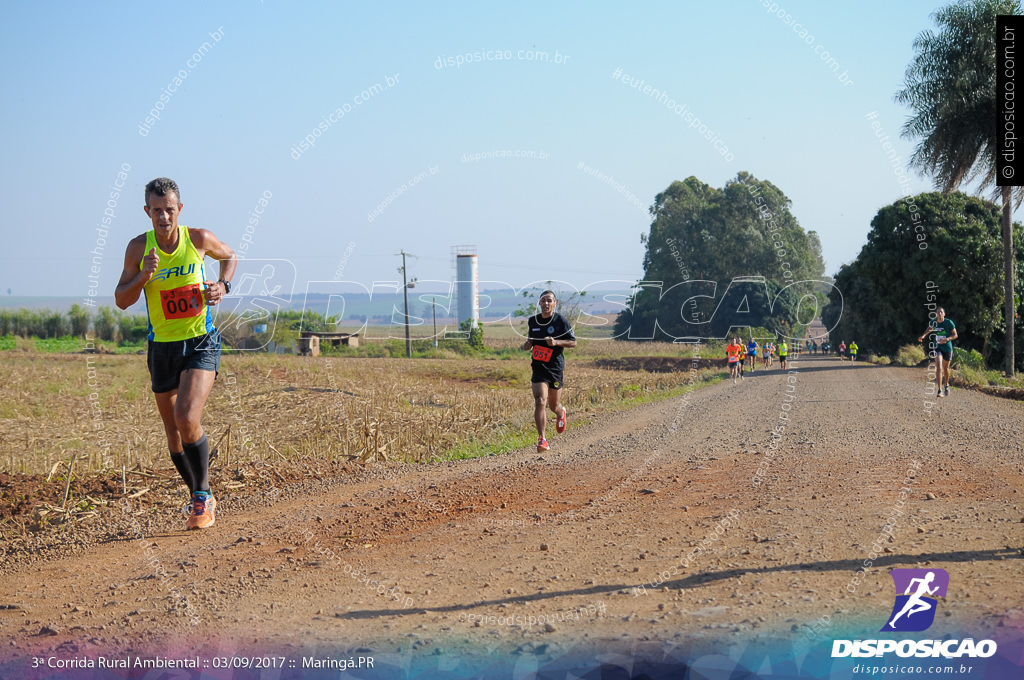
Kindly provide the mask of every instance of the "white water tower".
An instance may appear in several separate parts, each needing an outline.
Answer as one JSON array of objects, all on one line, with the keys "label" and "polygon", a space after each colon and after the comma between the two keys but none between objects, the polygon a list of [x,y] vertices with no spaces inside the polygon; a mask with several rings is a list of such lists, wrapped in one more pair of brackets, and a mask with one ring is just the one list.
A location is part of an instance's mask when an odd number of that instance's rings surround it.
[{"label": "white water tower", "polygon": [[452,253],[456,271],[457,315],[457,322],[461,324],[464,320],[471,319],[473,328],[479,324],[479,288],[477,247],[474,245],[452,246]]}]

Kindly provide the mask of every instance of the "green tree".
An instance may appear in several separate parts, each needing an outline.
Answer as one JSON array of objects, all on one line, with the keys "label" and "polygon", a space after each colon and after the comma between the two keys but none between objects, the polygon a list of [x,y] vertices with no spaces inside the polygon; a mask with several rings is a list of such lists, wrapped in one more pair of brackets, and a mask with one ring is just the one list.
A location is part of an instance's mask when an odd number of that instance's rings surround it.
[{"label": "green tree", "polygon": [[317,332],[334,331],[341,320],[338,316],[327,317],[323,314],[311,309],[306,309],[300,312],[293,310],[283,310],[277,317],[278,324],[286,324],[291,330]]},{"label": "green tree", "polygon": [[40,310],[32,309],[23,309],[19,308],[19,321],[22,329],[19,334],[23,337],[45,337],[46,333],[44,313]]},{"label": "green tree", "polygon": [[798,308],[804,294],[815,295],[814,287],[799,282],[819,279],[824,272],[820,240],[815,232],[805,232],[790,211],[791,202],[777,186],[743,171],[721,189],[713,188],[694,177],[674,182],[655,198],[651,231],[641,237],[646,246],[643,264],[645,275],[630,303],[631,310],[620,314],[616,321],[615,336],[637,339],[692,336],[695,331],[702,335],[720,337],[734,326],[763,326],[786,334],[798,322]]},{"label": "green tree", "polygon": [[467,340],[469,347],[475,350],[481,350],[485,349],[484,338],[484,331],[481,324],[473,324],[472,319],[467,319],[459,323],[460,331],[468,333]]},{"label": "green tree", "polygon": [[67,334],[68,326],[63,313],[47,308],[41,311],[43,332],[42,337],[53,338],[61,337]]},{"label": "green tree", "polygon": [[147,338],[149,330],[148,316],[143,314],[131,314],[123,311],[118,318],[118,326],[121,343],[138,343]]},{"label": "green tree", "polygon": [[97,312],[93,320],[93,325],[97,339],[112,342],[117,340],[118,320],[118,315],[109,306],[102,306],[97,308]]},{"label": "green tree", "polygon": [[76,303],[71,305],[71,307],[68,313],[70,329],[72,335],[79,338],[84,338],[88,330],[89,324],[89,311]]},{"label": "green tree", "polygon": [[118,314],[118,330],[119,336],[122,342],[130,342],[132,337],[132,332],[134,324],[134,319],[130,314],[124,313]]},{"label": "green tree", "polygon": [[11,314],[11,334],[22,337],[29,337],[31,324],[32,314],[31,310],[20,307]]},{"label": "green tree", "polygon": [[995,123],[998,109],[996,86],[997,59],[996,16],[1021,14],[1019,0],[975,0],[947,5],[933,15],[940,32],[924,31],[914,40],[915,57],[906,70],[904,88],[896,94],[896,101],[909,107],[913,114],[903,127],[903,137],[920,140],[909,164],[932,176],[943,193],[953,192],[963,184],[980,180],[980,187],[991,187],[1002,202],[1003,290],[1005,334],[1005,369],[1008,375],[1014,374],[1014,329],[1017,306],[1014,293],[1014,252],[1011,212],[1024,198],[1024,188],[997,187],[997,128]]},{"label": "green tree", "polygon": [[[915,342],[926,326],[929,312],[942,305],[957,325],[960,338],[957,344],[989,356],[1001,317],[1002,284],[998,265],[1001,261],[1000,212],[996,204],[960,193],[949,194],[927,193],[883,207],[873,219],[866,243],[855,261],[841,268],[822,321],[831,329],[833,343],[856,341],[866,351],[893,355],[901,345]],[[927,248],[921,248],[919,225],[927,225]],[[1024,235],[1020,235],[1016,248],[1024,253]]]}]

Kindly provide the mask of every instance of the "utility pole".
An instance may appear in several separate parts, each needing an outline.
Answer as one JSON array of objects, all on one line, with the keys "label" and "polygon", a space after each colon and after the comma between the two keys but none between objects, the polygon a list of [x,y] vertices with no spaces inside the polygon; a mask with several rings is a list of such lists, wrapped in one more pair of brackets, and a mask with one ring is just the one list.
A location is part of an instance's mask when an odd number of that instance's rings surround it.
[{"label": "utility pole", "polygon": [[434,348],[438,348],[438,343],[436,329],[436,298],[432,296],[432,306],[433,328],[433,344]]},{"label": "utility pole", "polygon": [[401,251],[402,259],[403,288],[404,302],[405,326],[406,346],[407,358],[411,358],[411,342],[409,318],[408,287],[407,278],[406,255],[408,254],[403,250]]}]

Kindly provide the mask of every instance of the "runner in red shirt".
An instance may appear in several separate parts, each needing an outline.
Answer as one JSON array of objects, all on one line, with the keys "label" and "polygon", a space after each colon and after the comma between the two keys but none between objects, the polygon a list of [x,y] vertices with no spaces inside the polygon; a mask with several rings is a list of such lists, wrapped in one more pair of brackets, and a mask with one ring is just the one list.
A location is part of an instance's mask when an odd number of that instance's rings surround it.
[{"label": "runner in red shirt", "polygon": [[737,379],[741,352],[743,348],[738,337],[735,337],[726,348],[727,357],[731,376],[733,381],[736,385]]}]

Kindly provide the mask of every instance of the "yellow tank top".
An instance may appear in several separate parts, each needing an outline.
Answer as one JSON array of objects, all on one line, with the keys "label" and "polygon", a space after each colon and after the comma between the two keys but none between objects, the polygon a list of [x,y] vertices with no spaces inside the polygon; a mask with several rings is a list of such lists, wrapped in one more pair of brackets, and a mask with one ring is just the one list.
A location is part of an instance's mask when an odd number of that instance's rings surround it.
[{"label": "yellow tank top", "polygon": [[146,233],[145,255],[155,247],[160,259],[157,270],[143,290],[145,296],[149,321],[149,339],[158,342],[172,342],[198,337],[214,330],[211,313],[203,298],[204,280],[203,261],[192,243],[187,226],[179,225],[178,245],[173,253],[166,253],[158,246],[153,229]]}]

